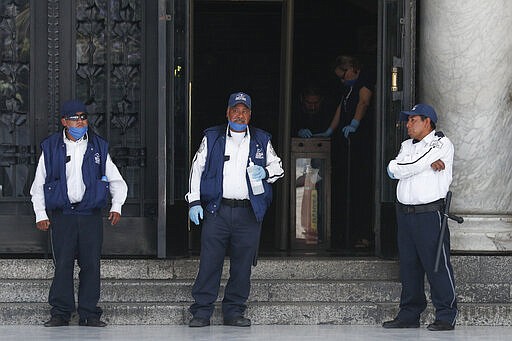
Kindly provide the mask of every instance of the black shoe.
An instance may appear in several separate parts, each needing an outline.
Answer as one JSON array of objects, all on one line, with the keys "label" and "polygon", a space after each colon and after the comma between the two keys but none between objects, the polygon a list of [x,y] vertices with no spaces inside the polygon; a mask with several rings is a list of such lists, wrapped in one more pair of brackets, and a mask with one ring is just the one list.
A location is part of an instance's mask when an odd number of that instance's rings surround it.
[{"label": "black shoe", "polygon": [[237,318],[229,320],[224,320],[224,325],[242,327],[247,327],[251,326],[251,320],[247,318],[242,317],[238,317],[240,318]]},{"label": "black shoe", "polygon": [[454,326],[451,324],[447,322],[439,320],[435,320],[434,323],[429,324],[427,327],[428,330],[433,331],[445,331],[454,330]]},{"label": "black shoe", "polygon": [[210,324],[210,320],[202,318],[197,317],[193,317],[189,322],[189,327],[202,327],[209,326]]},{"label": "black shoe", "polygon": [[419,328],[420,324],[419,325],[419,321],[414,322],[410,322],[399,320],[398,318],[392,319],[394,320],[384,322],[382,325],[383,328],[391,329],[392,328]]},{"label": "black shoe", "polygon": [[47,327],[53,327],[68,326],[69,324],[68,319],[67,321],[64,317],[56,315],[57,316],[52,316],[51,319],[44,323],[44,326]]},{"label": "black shoe", "polygon": [[86,320],[79,320],[79,326],[98,327],[106,327],[107,325],[108,324],[104,322],[97,318],[90,318]]}]

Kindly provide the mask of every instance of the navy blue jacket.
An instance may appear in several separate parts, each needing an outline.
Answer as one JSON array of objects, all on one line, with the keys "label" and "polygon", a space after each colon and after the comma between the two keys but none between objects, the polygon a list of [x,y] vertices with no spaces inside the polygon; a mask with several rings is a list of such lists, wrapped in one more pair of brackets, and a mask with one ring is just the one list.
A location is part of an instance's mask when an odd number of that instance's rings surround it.
[{"label": "navy blue jacket", "polygon": [[94,133],[88,132],[87,148],[83,158],[82,171],[82,175],[86,190],[81,202],[75,205],[71,205],[67,193],[66,164],[66,146],[63,140],[63,136],[62,131],[50,136],[41,142],[41,146],[44,156],[46,174],[46,181],[44,185],[45,205],[47,210],[53,210],[58,209],[62,210],[64,214],[78,214],[89,215],[95,210],[105,207],[107,203],[107,197],[109,190],[109,183],[101,180],[105,172],[108,149],[108,142]]},{"label": "navy blue jacket", "polygon": [[[204,133],[207,138],[207,154],[205,168],[202,174],[200,188],[201,202],[205,205],[208,212],[215,213],[219,208],[223,193],[223,178],[224,156],[226,141],[226,125],[221,125],[206,129]],[[260,129],[256,128],[250,127],[250,137],[249,158],[257,165],[266,168],[266,159],[267,145],[271,138],[270,134]],[[265,193],[255,196],[252,192],[249,178],[246,172],[246,180],[252,207],[258,222],[262,221],[266,212],[272,201],[272,190],[271,186],[267,181],[263,181]],[[249,160],[247,160],[247,167],[249,164]]]}]

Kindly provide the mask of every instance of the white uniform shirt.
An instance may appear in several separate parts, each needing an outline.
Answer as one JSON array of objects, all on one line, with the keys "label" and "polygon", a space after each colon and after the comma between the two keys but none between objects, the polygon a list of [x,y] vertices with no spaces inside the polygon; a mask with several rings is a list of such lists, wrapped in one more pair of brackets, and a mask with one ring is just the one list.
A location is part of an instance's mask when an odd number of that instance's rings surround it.
[{"label": "white uniform shirt", "polygon": [[[66,164],[66,173],[68,196],[71,203],[77,203],[81,201],[86,189],[82,176],[82,165],[83,159],[87,146],[87,139],[82,138],[76,141],[68,140],[63,129],[63,137],[66,147],[66,155],[69,160]],[[125,201],[127,196],[127,186],[119,171],[111,159],[108,153],[107,158],[105,174],[109,182],[109,187],[112,198],[112,206],[110,211],[114,211],[121,214],[121,208]],[[44,158],[44,153],[42,153],[39,159],[34,181],[31,187],[30,193],[32,197],[33,206],[36,217],[36,222],[48,219],[45,206],[44,191],[43,186],[46,181],[46,172]]]},{"label": "white uniform shirt", "polygon": [[[226,143],[224,155],[230,158],[224,162],[223,179],[223,198],[240,200],[249,199],[249,192],[246,180],[246,169],[248,164],[250,136],[249,129],[242,133],[230,132],[227,128],[226,133]],[[207,156],[207,138],[204,136],[200,146],[194,157],[191,169],[189,181],[189,191],[184,198],[189,202],[200,200],[200,188],[201,176],[204,170]],[[275,152],[270,141],[266,147],[266,169],[269,175],[267,182],[272,183],[284,176],[281,160]]]},{"label": "white uniform shirt", "polygon": [[[419,142],[413,143],[412,139],[407,140],[402,143],[400,151],[396,158],[389,163],[388,170],[393,174],[394,178],[399,179],[397,190],[397,198],[400,203],[410,205],[415,205],[429,203],[445,197],[452,180],[452,169],[454,153],[454,147],[450,140],[446,137],[436,136],[435,129]],[[445,169],[440,171],[435,171],[431,168],[431,164],[439,159],[443,161],[445,165]]]}]

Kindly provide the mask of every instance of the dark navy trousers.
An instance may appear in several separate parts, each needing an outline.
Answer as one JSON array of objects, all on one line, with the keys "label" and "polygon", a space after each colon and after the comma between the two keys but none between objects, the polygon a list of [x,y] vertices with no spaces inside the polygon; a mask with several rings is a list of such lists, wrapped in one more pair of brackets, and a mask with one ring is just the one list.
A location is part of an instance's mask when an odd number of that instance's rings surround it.
[{"label": "dark navy trousers", "polygon": [[450,259],[450,241],[448,227],[445,232],[439,268],[437,273],[434,272],[435,260],[438,242],[442,221],[442,213],[438,211],[421,213],[405,213],[397,206],[398,240],[400,267],[400,274],[402,286],[400,305],[400,310],[397,317],[401,320],[411,322],[419,321],[420,315],[427,306],[424,283],[425,273],[429,282],[432,302],[435,308],[435,318],[454,325],[457,314],[457,306],[454,277]]},{"label": "dark navy trousers", "polygon": [[78,307],[78,313],[81,320],[92,318],[100,318],[102,311],[97,305],[100,297],[100,261],[103,238],[103,224],[100,210],[91,215],[65,215],[56,210],[52,215],[50,227],[52,248],[55,271],[49,295],[49,303],[52,307],[51,316],[60,316],[68,320],[75,309],[74,284],[73,280],[74,262],[76,257],[80,269],[79,276]]},{"label": "dark navy trousers", "polygon": [[194,317],[210,319],[214,309],[214,304],[218,296],[224,259],[228,250],[230,261],[229,279],[225,288],[222,304],[222,309],[224,320],[231,320],[243,316],[246,309],[246,302],[249,296],[251,268],[258,249],[261,227],[261,223],[257,221],[251,207],[232,207],[222,204],[215,214],[207,212],[202,226],[200,260],[199,271],[192,289],[192,296],[196,302],[190,306],[190,311]]}]

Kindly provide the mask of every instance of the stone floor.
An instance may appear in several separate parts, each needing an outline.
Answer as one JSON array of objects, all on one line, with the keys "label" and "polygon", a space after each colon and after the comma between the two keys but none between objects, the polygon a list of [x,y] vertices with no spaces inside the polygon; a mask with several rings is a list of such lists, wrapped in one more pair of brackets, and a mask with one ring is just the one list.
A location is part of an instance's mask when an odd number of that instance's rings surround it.
[{"label": "stone floor", "polygon": [[0,329],[0,339],[4,341],[11,340],[65,341],[80,340],[135,340],[139,341],[148,340],[154,341],[161,340],[220,340],[224,341],[257,340],[267,341],[272,340],[287,341],[308,340],[320,340],[324,341],[335,340],[376,340],[380,341],[391,340],[455,340],[459,341],[474,340],[512,340],[512,327],[472,327],[462,326],[453,331],[443,332],[429,332],[423,325],[420,329],[397,330],[390,330],[384,329],[379,326],[348,326],[318,325],[310,326],[256,325],[249,328],[243,328],[220,326],[213,326],[202,328],[190,328],[186,326],[171,326],[167,325],[155,326],[142,325],[119,326],[108,326],[104,328],[81,327],[75,326],[52,328],[46,328],[42,326],[8,326],[2,325]]}]

